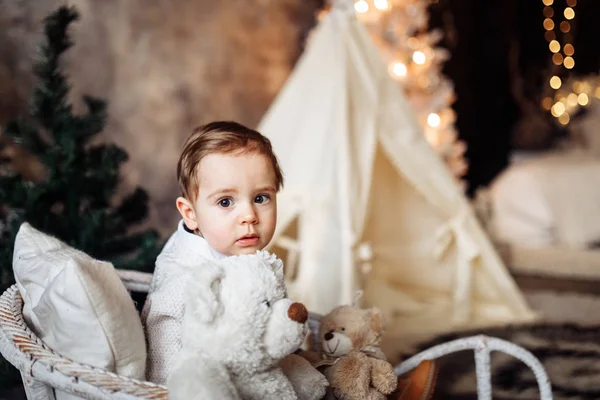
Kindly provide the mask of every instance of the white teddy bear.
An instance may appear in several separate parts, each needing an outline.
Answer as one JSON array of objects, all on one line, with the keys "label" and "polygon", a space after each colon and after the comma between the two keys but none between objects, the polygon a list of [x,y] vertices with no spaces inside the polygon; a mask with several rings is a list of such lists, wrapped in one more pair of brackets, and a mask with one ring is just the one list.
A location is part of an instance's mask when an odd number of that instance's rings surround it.
[{"label": "white teddy bear", "polygon": [[[302,304],[293,302],[286,297],[282,261],[265,251],[260,251],[255,254],[228,257],[216,262],[207,261],[194,270],[185,292],[186,306],[182,335],[183,347],[167,383],[171,400],[216,399],[282,399],[299,399],[290,381],[279,367],[279,363],[285,356],[302,358],[291,354],[300,347],[307,333],[307,310]],[[304,392],[310,388],[310,398],[318,399],[324,396],[328,384],[324,376],[314,369],[302,385],[296,382],[296,390]],[[292,380],[299,377],[297,372],[289,374]],[[306,399],[306,393],[302,393],[301,398]]]}]

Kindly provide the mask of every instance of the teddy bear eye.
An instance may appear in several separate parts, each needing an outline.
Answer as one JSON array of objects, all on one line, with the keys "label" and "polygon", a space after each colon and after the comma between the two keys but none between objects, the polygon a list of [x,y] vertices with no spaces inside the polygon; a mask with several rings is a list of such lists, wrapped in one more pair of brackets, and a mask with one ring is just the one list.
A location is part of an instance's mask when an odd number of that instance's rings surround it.
[{"label": "teddy bear eye", "polygon": [[339,329],[343,332],[346,330],[344,329],[346,328],[342,327]]},{"label": "teddy bear eye", "polygon": [[270,308],[271,304],[268,300],[264,300],[263,302],[266,306]]}]

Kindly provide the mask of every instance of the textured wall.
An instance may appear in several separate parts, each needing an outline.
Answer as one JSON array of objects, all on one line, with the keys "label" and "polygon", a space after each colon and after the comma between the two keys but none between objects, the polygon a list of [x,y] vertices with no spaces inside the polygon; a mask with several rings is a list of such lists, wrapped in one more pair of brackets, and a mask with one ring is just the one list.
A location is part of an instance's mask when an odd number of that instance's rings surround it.
[{"label": "textured wall", "polygon": [[[216,119],[233,119],[255,127],[288,75],[301,50],[304,37],[314,22],[314,14],[323,1],[315,0],[71,0],[70,4],[76,5],[82,16],[72,31],[75,46],[69,53],[67,68],[73,88],[72,94],[76,107],[83,93],[108,99],[110,117],[105,133],[106,138],[124,147],[130,153],[130,161],[124,169],[124,191],[140,184],[150,192],[152,200],[151,223],[165,235],[172,230],[177,219],[174,200],[178,193],[175,178],[176,161],[181,145],[194,126]],[[31,62],[41,31],[42,18],[62,2],[54,0],[0,0],[0,124],[24,109],[32,83]]]}]

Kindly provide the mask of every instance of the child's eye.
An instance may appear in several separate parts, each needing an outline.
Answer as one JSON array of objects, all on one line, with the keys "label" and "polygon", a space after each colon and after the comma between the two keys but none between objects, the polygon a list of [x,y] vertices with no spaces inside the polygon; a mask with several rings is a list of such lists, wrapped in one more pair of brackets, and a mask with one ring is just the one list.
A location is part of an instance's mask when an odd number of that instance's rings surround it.
[{"label": "child's eye", "polygon": [[223,198],[225,199],[220,199],[218,202],[219,206],[226,208],[231,207],[233,204],[233,200],[229,198]]},{"label": "child's eye", "polygon": [[267,203],[270,199],[268,195],[261,194],[261,195],[256,196],[254,200],[256,202],[254,203],[262,204]]}]

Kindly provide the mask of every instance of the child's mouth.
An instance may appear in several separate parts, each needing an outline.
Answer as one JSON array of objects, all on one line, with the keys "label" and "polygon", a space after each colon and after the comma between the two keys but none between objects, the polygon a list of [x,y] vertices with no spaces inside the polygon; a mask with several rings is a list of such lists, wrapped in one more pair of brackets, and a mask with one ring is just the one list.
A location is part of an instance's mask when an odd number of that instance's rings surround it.
[{"label": "child's mouth", "polygon": [[249,235],[241,238],[236,241],[242,246],[250,246],[255,245],[259,242],[259,237],[256,235]]}]

